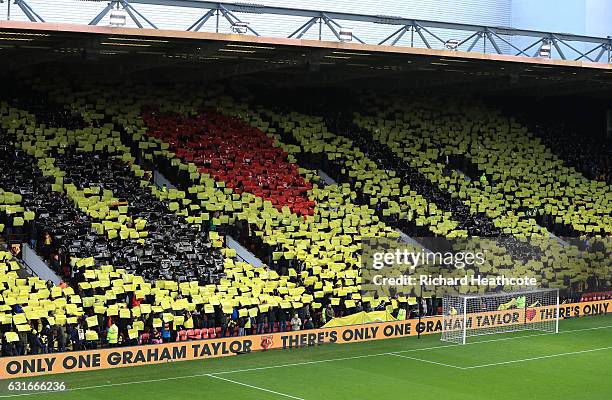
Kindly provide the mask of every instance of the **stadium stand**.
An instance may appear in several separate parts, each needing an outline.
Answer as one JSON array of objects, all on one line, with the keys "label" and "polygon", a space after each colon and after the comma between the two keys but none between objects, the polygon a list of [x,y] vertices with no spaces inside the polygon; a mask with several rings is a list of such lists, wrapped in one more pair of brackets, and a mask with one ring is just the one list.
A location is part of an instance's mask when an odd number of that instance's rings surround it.
[{"label": "stadium stand", "polygon": [[[177,296],[179,290],[179,286],[177,282],[168,282],[166,286],[162,281],[156,281],[156,288],[151,288],[150,284],[146,284],[141,277],[136,278],[127,273],[122,269],[115,269],[109,265],[97,265],[94,256],[82,259],[74,257],[69,261],[79,270],[84,269],[82,273],[77,274],[79,294],[75,298],[71,298],[71,302],[66,309],[57,309],[57,315],[54,311],[52,318],[54,322],[59,322],[60,325],[67,324],[70,330],[74,322],[73,317],[66,317],[66,315],[77,315],[84,318],[80,318],[76,325],[82,328],[90,328],[85,330],[85,337],[89,337],[91,340],[86,339],[84,343],[80,343],[76,346],[92,346],[96,345],[96,339],[91,338],[99,337],[100,327],[105,326],[101,313],[106,317],[112,316],[120,320],[127,319],[142,315],[132,309],[130,313],[130,306],[134,304],[134,298],[138,303],[143,295],[145,298],[151,290],[156,291],[168,291],[170,293],[175,293],[173,303],[177,303],[177,300],[182,300],[180,297],[190,292],[193,287],[197,288],[196,292],[201,293],[200,290],[205,288],[194,286],[195,281],[188,283],[188,286],[181,284],[180,288],[181,296]],[[65,168],[69,164],[74,165],[74,162],[61,163],[56,161],[63,159],[65,160],[70,157],[70,153],[65,147],[66,139],[72,135],[61,129],[56,130],[52,129],[48,130],[44,127],[39,127],[40,131],[50,136],[30,147],[28,139],[33,137],[19,129],[15,129],[28,120],[35,120],[29,116],[23,119],[15,117],[21,117],[25,115],[12,110],[13,114],[3,120],[12,126],[9,130],[22,140],[21,145],[24,145],[27,151],[45,159],[44,164],[46,171],[54,180],[55,189],[65,190],[66,195],[72,199],[91,219],[95,220],[96,216],[90,208],[91,202],[86,200],[95,197],[97,190],[90,190],[91,193],[86,193],[91,197],[79,197],[79,194],[86,194],[84,189],[82,193],[71,185],[70,179],[75,178],[69,171],[61,170],[56,165],[60,165]],[[259,286],[262,280],[270,280],[272,290],[265,290],[268,292],[272,292],[276,286],[279,286],[279,282],[287,286],[282,286],[275,291],[291,300],[283,301],[280,308],[284,309],[292,307],[299,309],[303,308],[301,302],[295,301],[297,299],[313,303],[314,307],[321,308],[321,303],[313,302],[313,295],[304,293],[304,287],[295,287],[294,283],[288,282],[288,278],[295,280],[297,274],[294,269],[290,269],[288,276],[281,277],[273,271],[263,271],[265,270],[254,271],[244,264],[238,262],[234,265],[233,261],[226,259],[225,268],[225,272],[233,277],[234,283],[238,280],[239,276],[244,274],[251,278],[240,283],[243,292],[247,292],[246,288],[252,285]],[[217,287],[222,292],[231,292],[226,294],[227,297],[233,299],[229,306],[224,299],[215,301],[214,299],[210,302],[209,295],[203,296],[206,297],[207,303],[204,307],[200,306],[203,315],[207,314],[208,307],[212,307],[211,302],[215,305],[223,307],[216,307],[216,312],[220,312],[221,308],[228,314],[232,314],[233,311],[232,306],[245,305],[251,304],[257,306],[250,309],[250,314],[257,314],[252,311],[257,310],[261,311],[265,314],[268,307],[263,304],[259,304],[260,300],[251,301],[247,299],[235,300],[238,291],[234,288],[230,289],[227,283],[222,282]],[[96,143],[104,142],[105,136],[110,132],[102,133],[102,129],[93,129],[93,131],[86,129],[74,136],[81,150],[89,155],[94,151],[94,147],[88,140],[93,138]],[[128,327],[134,326],[141,327],[140,321],[134,321],[129,324],[131,325],[120,323],[123,339],[126,343],[134,339],[134,328],[128,329]],[[143,303],[143,306],[138,305],[137,310],[144,308],[149,311],[147,315],[153,312],[161,317],[161,311],[168,310],[168,304],[161,300],[162,306],[153,305],[154,309],[149,309],[144,305],[149,303]],[[301,221],[301,218],[284,210],[280,212],[274,208],[270,208],[271,213],[277,212],[277,224],[281,218],[284,219],[288,216],[294,216],[294,220]],[[321,200],[328,200],[342,201],[342,195],[337,192],[330,195],[321,196]],[[149,318],[149,327],[153,328],[158,326],[161,318]],[[190,297],[193,302],[188,302],[193,306],[188,306],[196,311],[193,305],[197,304],[201,304],[201,297],[198,299],[196,294],[196,298]],[[220,331],[224,324],[219,321],[210,321],[211,327],[217,326]],[[334,289],[334,286],[326,286],[325,291],[333,292],[337,293],[343,289]],[[310,286],[317,286],[323,290],[322,282],[315,282],[316,279],[312,279]],[[308,273],[301,272],[300,279],[308,282]],[[36,325],[40,323],[44,325],[44,321],[33,318],[29,320]],[[353,278],[346,278],[346,282],[354,282],[357,273],[353,273]],[[103,143],[103,148],[112,150],[114,146]],[[245,308],[239,311],[241,316],[246,316],[247,309]],[[35,127],[24,129],[31,133],[35,133]],[[175,210],[178,214],[188,210],[187,208]],[[177,327],[180,320],[180,316],[173,322]],[[167,321],[174,318],[167,315],[163,317]],[[58,154],[54,154],[51,150],[58,147]],[[232,274],[232,266],[237,268],[236,274]],[[186,307],[176,306],[172,307],[177,309],[182,310]],[[51,154],[58,156],[57,160],[53,157],[46,157]],[[266,329],[266,323],[262,321],[262,329]],[[79,160],[85,165],[89,163],[83,159]],[[219,193],[224,193],[228,189],[218,190]],[[260,297],[261,286],[256,294]],[[322,295],[324,291],[320,290],[317,296]],[[158,296],[156,296],[155,304],[159,302]],[[126,312],[129,312],[129,317],[125,318]],[[262,202],[258,205],[266,208]],[[216,290],[209,286],[207,290]],[[95,199],[99,204],[102,199]],[[93,221],[92,228],[97,227]],[[211,180],[202,183],[213,183]],[[214,312],[210,315],[214,320]],[[274,329],[274,324],[268,329]],[[133,299],[130,301],[120,301],[124,299],[126,300]],[[124,158],[129,158],[126,153]],[[99,165],[95,165],[91,167],[99,167]],[[101,290],[105,295],[100,294]],[[112,290],[108,293],[112,285]],[[71,288],[66,288],[70,292]],[[274,308],[273,312],[278,312]],[[257,279],[258,274],[261,278]],[[179,303],[184,304],[183,300]],[[31,159],[33,167],[34,162]],[[326,204],[324,201],[320,204]],[[133,294],[124,294],[133,292]],[[281,315],[280,319],[284,321]],[[138,331],[144,331],[143,328]],[[78,179],[82,179],[79,175]],[[363,217],[360,222],[365,219]]]},{"label": "stadium stand", "polygon": [[[9,350],[19,354],[63,348],[61,342],[75,349],[102,346],[111,320],[118,325],[121,344],[149,343],[160,340],[184,340],[232,334],[249,325],[258,333],[286,329],[290,309],[302,320],[311,316],[319,327],[331,318],[365,310],[385,310],[392,320],[401,308],[411,311],[410,294],[373,298],[360,295],[361,240],[368,237],[397,239],[398,229],[410,235],[463,239],[473,236],[507,237],[505,241],[487,244],[495,256],[484,272],[511,270],[517,273],[536,271],[545,285],[581,291],[610,285],[610,246],[584,249],[583,238],[610,238],[610,188],[602,182],[585,180],[515,121],[481,105],[436,101],[363,103],[364,113],[315,116],[233,100],[217,87],[195,97],[180,88],[138,87],[122,91],[89,82],[59,82],[37,82],[44,93],[35,105],[25,101],[0,103],[0,133],[5,144],[0,169],[0,217],[4,228],[39,240],[39,252],[67,278],[63,286],[51,287],[35,278],[16,279],[15,263],[3,263],[1,329]],[[257,269],[237,259],[235,251],[224,246],[224,233],[232,233],[268,265]],[[153,171],[162,172],[177,189],[159,188],[152,183]],[[315,172],[320,168],[339,181],[338,185],[322,185]],[[550,237],[550,232],[578,237],[574,242],[563,242]],[[458,287],[463,292],[483,292],[484,287]]]}]

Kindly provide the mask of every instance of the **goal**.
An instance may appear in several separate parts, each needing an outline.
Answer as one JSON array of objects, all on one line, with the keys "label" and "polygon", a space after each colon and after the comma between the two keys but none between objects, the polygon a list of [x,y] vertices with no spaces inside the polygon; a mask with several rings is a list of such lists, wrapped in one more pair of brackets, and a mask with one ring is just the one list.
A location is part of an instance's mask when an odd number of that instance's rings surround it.
[{"label": "goal", "polygon": [[558,333],[559,327],[559,289],[536,289],[527,291],[505,292],[476,295],[445,295],[443,299],[442,334],[441,341],[461,344],[465,344],[470,337],[530,330],[552,333]]}]

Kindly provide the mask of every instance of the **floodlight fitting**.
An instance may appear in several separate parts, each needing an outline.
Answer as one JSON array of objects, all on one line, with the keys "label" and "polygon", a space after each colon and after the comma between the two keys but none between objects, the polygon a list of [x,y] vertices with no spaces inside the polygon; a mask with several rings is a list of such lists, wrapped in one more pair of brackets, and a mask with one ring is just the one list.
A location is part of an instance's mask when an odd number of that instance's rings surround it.
[{"label": "floodlight fitting", "polygon": [[127,12],[123,9],[117,9],[111,11],[109,17],[109,25],[112,27],[122,27],[126,26],[127,20]]},{"label": "floodlight fitting", "polygon": [[340,41],[344,42],[348,42],[352,41],[353,35],[352,28],[340,28],[338,34]]}]

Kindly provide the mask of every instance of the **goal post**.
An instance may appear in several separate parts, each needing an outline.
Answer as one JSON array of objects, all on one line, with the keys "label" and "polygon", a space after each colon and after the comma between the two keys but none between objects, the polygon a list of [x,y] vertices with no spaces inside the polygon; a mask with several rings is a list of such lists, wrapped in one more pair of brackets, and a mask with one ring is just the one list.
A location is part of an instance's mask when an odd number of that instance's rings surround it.
[{"label": "goal post", "polygon": [[465,344],[470,337],[514,332],[530,330],[552,333],[559,333],[559,289],[535,289],[522,291],[464,295],[444,295],[443,300],[442,333],[441,340],[449,343]]}]

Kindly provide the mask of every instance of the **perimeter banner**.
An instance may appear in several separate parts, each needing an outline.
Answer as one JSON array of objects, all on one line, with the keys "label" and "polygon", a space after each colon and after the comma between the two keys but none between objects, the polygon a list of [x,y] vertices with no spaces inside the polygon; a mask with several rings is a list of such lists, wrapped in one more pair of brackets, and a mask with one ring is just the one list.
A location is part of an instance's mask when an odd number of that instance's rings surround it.
[{"label": "perimeter banner", "polygon": [[[421,322],[415,319],[300,331],[169,343],[165,344],[110,348],[95,350],[46,354],[34,356],[8,357],[0,358],[0,379],[13,379],[40,375],[144,365],[168,362],[214,358],[275,349],[287,349],[333,343],[341,344],[410,336],[439,333],[444,329],[448,329],[448,317],[435,316],[422,319]],[[505,310],[470,315],[470,329],[521,323],[525,317],[525,310]],[[575,317],[606,314],[612,312],[612,300],[590,302],[561,304],[559,311],[561,319]],[[546,308],[536,309],[532,318],[539,320],[555,318],[555,313]]]}]

